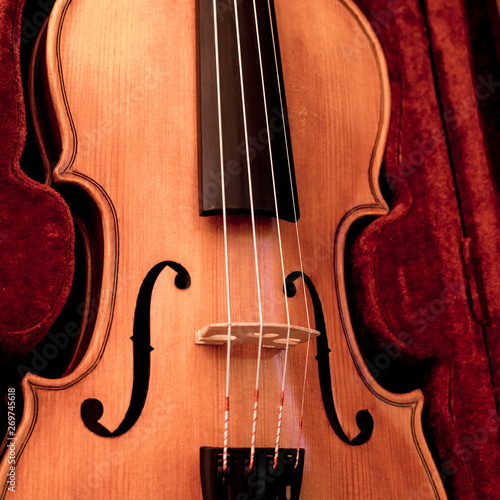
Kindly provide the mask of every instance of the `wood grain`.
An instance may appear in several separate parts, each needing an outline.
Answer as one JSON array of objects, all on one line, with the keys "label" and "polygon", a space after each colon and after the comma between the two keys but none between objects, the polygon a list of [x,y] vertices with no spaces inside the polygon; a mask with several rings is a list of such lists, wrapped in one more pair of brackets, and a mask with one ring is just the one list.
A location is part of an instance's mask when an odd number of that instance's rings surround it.
[{"label": "wood grain", "polygon": [[[226,354],[224,346],[196,346],[195,332],[211,324],[227,322],[223,237],[221,217],[198,217],[198,155],[195,2],[57,0],[48,26],[44,64],[61,138],[62,155],[53,175],[57,184],[80,189],[97,209],[94,240],[102,246],[101,255],[93,258],[100,287],[97,316],[91,342],[82,363],[69,375],[53,382],[30,374],[24,379],[25,411],[18,433],[18,461],[15,496],[19,499],[201,498],[198,456],[200,446],[222,446]],[[387,213],[377,182],[388,127],[390,106],[389,83],[382,51],[367,21],[350,1],[314,0],[275,0],[301,215],[299,226],[305,271],[315,285],[323,305],[330,349],[331,378],[336,406],[343,429],[351,439],[357,434],[356,412],[368,408],[375,421],[374,434],[364,446],[352,447],[341,441],[330,426],[322,405],[314,347],[310,353],[302,444],[307,453],[301,499],[445,499],[445,493],[423,437],[420,421],[423,402],[421,392],[395,396],[377,385],[364,364],[351,327],[344,283],[344,245],[348,228],[358,217]],[[112,431],[118,427],[128,408],[133,379],[132,328],[138,291],[147,272],[165,259],[181,263],[192,277],[189,290],[177,290],[171,269],[163,271],[154,288],[151,311],[152,362],[149,392],[141,418],[131,430],[118,438],[97,437],[85,427],[79,414],[83,400],[97,397],[105,407],[100,423]],[[251,228],[247,216],[232,216],[229,220],[229,247],[233,322],[258,322]],[[232,354],[230,446],[249,446],[256,363],[256,346],[235,345]],[[265,323],[286,323],[275,219],[257,218],[258,248]],[[274,446],[284,352],[272,349],[263,353],[261,397],[257,446]],[[282,446],[296,447],[306,347],[302,343],[291,350],[288,368]],[[300,270],[294,225],[281,221],[286,273]],[[300,286],[296,297],[290,299],[291,323],[307,328],[305,304],[313,311]]]}]

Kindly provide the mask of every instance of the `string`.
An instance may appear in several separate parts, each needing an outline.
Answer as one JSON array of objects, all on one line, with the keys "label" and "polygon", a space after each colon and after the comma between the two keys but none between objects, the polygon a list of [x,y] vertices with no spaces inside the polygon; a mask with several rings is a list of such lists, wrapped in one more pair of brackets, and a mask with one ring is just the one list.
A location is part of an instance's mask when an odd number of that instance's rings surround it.
[{"label": "string", "polygon": [[254,395],[254,406],[252,426],[251,446],[249,467],[250,473],[253,469],[255,454],[256,433],[259,393],[259,389],[262,353],[263,331],[263,324],[262,305],[259,272],[259,266],[256,237],[255,220],[250,159],[246,113],[245,104],[245,96],[243,80],[242,58],[241,53],[240,37],[237,0],[234,0],[238,55],[243,116],[247,169],[248,179],[253,242],[257,288],[259,311],[259,337],[257,367],[255,388]]},{"label": "string", "polygon": [[255,0],[253,4],[260,67],[263,98],[266,119],[266,123],[270,160],[274,199],[280,255],[283,285],[285,293],[285,304],[287,320],[287,333],[284,365],[282,379],[282,384],[280,398],[274,460],[274,469],[277,465],[280,443],[282,418],[284,401],[284,393],[289,346],[290,331],[291,327],[289,310],[288,297],[286,293],[286,282],[283,253],[279,214],[277,198],[271,142],[268,115],[262,58],[262,54],[261,49],[259,33],[259,26]]},{"label": "string", "polygon": [[230,371],[232,331],[231,308],[230,292],[229,269],[228,246],[225,188],[224,164],[222,131],[221,104],[220,78],[219,63],[218,30],[217,23],[216,0],[213,0],[214,33],[215,37],[215,53],[217,73],[217,89],[218,111],[219,142],[220,156],[221,184],[223,221],[225,261],[227,300],[228,329],[227,340],[226,382],[225,404],[224,407],[224,431],[223,454],[223,471],[227,472],[229,428],[229,401]]},{"label": "string", "polygon": [[[283,121],[285,145],[290,183],[296,234],[297,244],[298,249],[303,291],[308,331],[308,335],[305,366],[303,387],[301,408],[299,420],[299,425],[297,451],[296,457],[295,468],[297,467],[299,460],[300,444],[302,428],[307,375],[309,358],[311,333],[310,318],[304,279],[303,263],[298,224],[295,196],[293,190],[293,184],[289,151],[289,147],[287,137],[281,85],[279,75],[279,69],[277,57],[276,44],[274,32],[273,19],[271,11],[270,0],[267,0],[271,31],[273,46],[278,88],[280,99],[281,114]],[[275,455],[275,465],[276,463],[276,453]]]}]

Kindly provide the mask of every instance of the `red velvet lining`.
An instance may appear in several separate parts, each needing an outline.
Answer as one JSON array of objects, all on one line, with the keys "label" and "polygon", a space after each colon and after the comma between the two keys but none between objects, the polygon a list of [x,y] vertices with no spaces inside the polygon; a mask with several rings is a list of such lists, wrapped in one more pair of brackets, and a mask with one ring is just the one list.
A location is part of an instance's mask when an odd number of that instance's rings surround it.
[{"label": "red velvet lining", "polygon": [[2,186],[0,193],[0,357],[4,362],[10,358],[16,359],[28,353],[43,338],[61,310],[68,295],[73,273],[73,250],[74,238],[72,220],[68,208],[60,196],[52,189],[28,178],[20,169],[19,162],[25,139],[25,115],[19,65],[19,45],[23,1],[0,1],[0,69],[0,86],[1,90],[0,111],[0,174]]},{"label": "red velvet lining", "polygon": [[373,372],[382,383],[390,388],[405,391],[420,386],[425,396],[424,425],[427,437],[450,498],[497,498],[500,490],[500,453],[494,379],[498,377],[498,350],[496,314],[499,278],[498,261],[499,235],[497,190],[491,171],[477,98],[485,100],[498,91],[488,72],[480,76],[471,69],[472,52],[469,23],[476,23],[476,29],[488,30],[488,20],[479,13],[481,6],[476,4],[467,11],[461,0],[388,2],[384,0],[357,2],[373,22],[386,53],[392,84],[393,115],[385,160],[385,178],[389,186],[391,213],[368,226],[353,244],[350,254],[352,302],[364,354]]}]

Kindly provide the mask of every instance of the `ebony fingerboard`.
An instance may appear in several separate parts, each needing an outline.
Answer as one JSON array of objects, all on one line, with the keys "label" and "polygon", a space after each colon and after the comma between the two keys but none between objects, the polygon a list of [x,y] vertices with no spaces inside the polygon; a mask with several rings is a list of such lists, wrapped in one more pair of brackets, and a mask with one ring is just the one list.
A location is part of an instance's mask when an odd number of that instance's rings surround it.
[{"label": "ebony fingerboard", "polygon": [[[226,208],[228,213],[251,213],[247,157],[250,161],[254,211],[258,215],[276,216],[272,175],[272,167],[274,172],[279,218],[292,222],[299,218],[299,208],[296,187],[277,32],[272,1],[255,0],[256,17],[253,0],[237,0],[236,10],[234,0],[198,0],[199,39],[198,43],[199,77],[200,149],[199,183],[201,215],[213,215],[222,213],[221,146],[224,169]],[[216,23],[214,23],[214,1],[216,6]],[[292,192],[296,200],[294,212]],[[218,46],[218,61],[216,55],[216,46]],[[215,34],[215,25],[217,30],[217,44]],[[219,98],[217,89],[218,83],[220,89]]]}]

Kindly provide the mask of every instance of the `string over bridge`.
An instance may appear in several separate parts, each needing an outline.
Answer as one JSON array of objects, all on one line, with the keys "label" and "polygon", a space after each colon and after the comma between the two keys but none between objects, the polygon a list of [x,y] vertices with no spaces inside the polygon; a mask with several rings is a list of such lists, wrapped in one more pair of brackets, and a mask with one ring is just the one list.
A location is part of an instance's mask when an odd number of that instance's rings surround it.
[{"label": "string over bridge", "polygon": [[[196,332],[195,344],[206,345],[222,345],[227,342],[228,330],[228,323],[211,324],[203,328]],[[264,323],[263,328],[263,339],[262,346],[268,348],[285,349],[286,345],[289,326],[285,324]],[[257,322],[253,323],[232,323],[231,328],[231,342],[237,344],[259,344],[259,338],[260,324]],[[294,346],[300,343],[306,342],[319,336],[319,332],[315,330],[303,327],[291,325],[290,329],[289,346]]]}]

